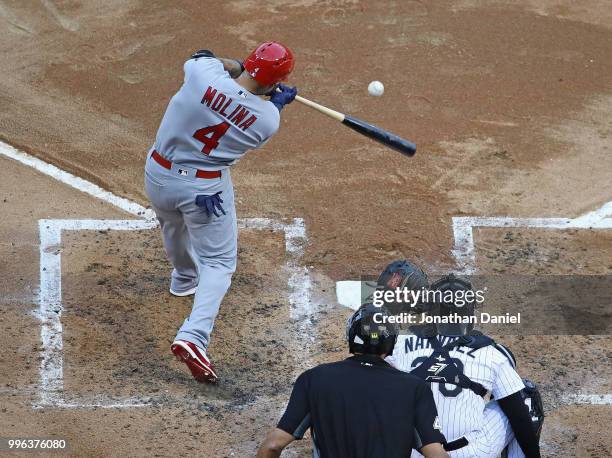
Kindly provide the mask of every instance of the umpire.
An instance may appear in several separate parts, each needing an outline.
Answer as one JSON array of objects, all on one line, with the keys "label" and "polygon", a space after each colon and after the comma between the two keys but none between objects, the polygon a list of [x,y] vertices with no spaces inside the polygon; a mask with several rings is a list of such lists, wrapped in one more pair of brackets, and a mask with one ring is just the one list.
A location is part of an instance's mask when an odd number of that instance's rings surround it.
[{"label": "umpire", "polygon": [[275,429],[270,432],[259,449],[258,458],[279,457],[283,449],[294,440],[302,438],[306,430],[310,427],[313,443],[313,458],[405,458],[410,456],[413,448],[418,449],[427,458],[449,458],[442,445],[445,440],[438,424],[436,406],[429,385],[418,378],[393,368],[383,360],[393,350],[397,335],[395,326],[384,321],[389,315],[385,308],[366,303],[347,321],[347,336],[350,352],[353,356],[341,361],[320,365],[303,373],[297,378],[286,410]]}]

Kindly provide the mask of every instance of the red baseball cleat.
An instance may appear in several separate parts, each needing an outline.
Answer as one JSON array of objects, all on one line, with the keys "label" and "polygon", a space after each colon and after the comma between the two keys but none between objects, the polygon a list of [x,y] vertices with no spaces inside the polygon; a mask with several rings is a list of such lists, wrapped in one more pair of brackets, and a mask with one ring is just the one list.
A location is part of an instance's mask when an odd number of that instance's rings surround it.
[{"label": "red baseball cleat", "polygon": [[175,340],[171,346],[171,350],[178,360],[183,362],[187,365],[195,379],[201,383],[218,383],[218,378],[211,361],[207,358],[205,350],[190,342],[183,340]]}]

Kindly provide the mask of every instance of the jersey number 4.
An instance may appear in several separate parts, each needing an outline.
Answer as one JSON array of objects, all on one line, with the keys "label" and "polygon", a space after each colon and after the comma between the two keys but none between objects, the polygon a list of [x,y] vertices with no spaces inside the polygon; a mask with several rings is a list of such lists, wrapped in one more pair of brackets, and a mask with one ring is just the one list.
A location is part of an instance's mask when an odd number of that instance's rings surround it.
[{"label": "jersey number 4", "polygon": [[222,122],[222,123],[215,125],[199,129],[192,136],[199,141],[205,145],[201,150],[204,154],[209,155],[213,149],[217,147],[221,138],[226,132],[230,126],[228,122]]}]

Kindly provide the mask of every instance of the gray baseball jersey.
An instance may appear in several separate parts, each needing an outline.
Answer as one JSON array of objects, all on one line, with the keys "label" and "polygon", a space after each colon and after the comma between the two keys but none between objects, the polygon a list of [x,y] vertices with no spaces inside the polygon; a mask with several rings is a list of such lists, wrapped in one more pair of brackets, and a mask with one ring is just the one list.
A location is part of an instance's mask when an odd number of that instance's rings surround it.
[{"label": "gray baseball jersey", "polygon": [[[176,294],[187,294],[196,289],[192,311],[177,333],[177,339],[187,340],[205,350],[208,346],[215,319],[236,267],[237,251],[237,223],[230,166],[249,150],[259,147],[279,129],[279,110],[271,103],[245,90],[224,71],[222,63],[214,58],[202,57],[188,60],[184,65],[185,77],[180,90],[172,97],[162,121],[153,148],[164,158],[172,163],[170,168],[161,165],[149,154],[145,167],[145,190],[160,223],[166,253],[173,267],[169,289]],[[208,215],[204,209],[196,205],[196,196],[208,196],[217,195],[221,198],[224,212]],[[218,178],[201,178],[197,176],[197,170],[220,171]]]},{"label": "gray baseball jersey", "polygon": [[[507,419],[500,426],[499,431],[491,431],[492,427],[489,416],[495,414],[487,408],[487,400],[470,390],[456,385],[432,383],[432,388],[443,433],[449,442],[464,436],[487,440],[499,439],[503,446],[507,445],[507,434],[509,426]],[[483,385],[498,400],[522,390],[524,386],[522,379],[511,365],[506,356],[493,346],[487,346],[476,350],[465,347],[457,347],[449,352],[452,359],[468,378]],[[434,352],[428,340],[414,335],[399,335],[390,361],[396,368],[408,372],[418,366]],[[454,457],[473,456],[466,451],[458,450],[450,454]],[[455,339],[454,337],[441,337],[440,341],[444,345]],[[486,426],[488,439],[483,434],[476,436],[473,432],[481,432]],[[474,456],[487,456],[487,453],[481,453]],[[483,444],[483,447],[489,448],[491,444]],[[472,444],[471,450],[477,444]]]},{"label": "gray baseball jersey", "polygon": [[184,65],[184,83],[177,93],[171,99],[159,128],[154,147],[165,158],[177,164],[205,170],[220,170],[233,164],[247,151],[258,147],[265,143],[279,128],[280,117],[278,109],[270,102],[248,92],[232,79],[218,59],[207,57],[188,60]]}]

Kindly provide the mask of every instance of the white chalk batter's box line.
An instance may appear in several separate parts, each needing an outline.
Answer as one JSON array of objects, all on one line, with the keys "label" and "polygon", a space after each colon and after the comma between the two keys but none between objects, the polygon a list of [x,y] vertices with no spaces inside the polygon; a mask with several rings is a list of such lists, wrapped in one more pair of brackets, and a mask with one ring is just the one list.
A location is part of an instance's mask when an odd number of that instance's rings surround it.
[{"label": "white chalk batter's box line", "polygon": [[[607,230],[612,229],[612,200],[598,209],[575,218],[522,218],[500,217],[453,217],[454,247],[453,252],[457,265],[456,273],[467,275],[476,273],[476,250],[473,232],[473,228],[491,228],[496,229],[503,228],[554,229],[558,230],[579,229],[588,229]],[[362,297],[362,281],[349,281],[336,282],[336,290],[338,302],[343,305],[356,310],[361,305]],[[612,394],[567,394],[561,397],[561,401],[566,404],[599,405],[612,405]]]},{"label": "white chalk batter's box line", "polygon": [[[458,272],[467,275],[476,273],[476,265],[475,246],[473,228],[515,228],[567,230],[572,229],[587,230],[592,229],[601,230],[612,229],[612,201],[606,203],[600,208],[575,218],[522,218],[500,217],[452,217],[455,244],[452,252],[457,262]],[[567,394],[561,397],[561,401],[566,404],[591,405],[612,405],[612,394]]]},{"label": "white chalk batter's box line", "polygon": [[[119,208],[128,213],[147,220],[119,220],[115,221],[93,220],[42,220],[38,223],[41,228],[41,294],[39,315],[42,321],[41,336],[43,343],[43,360],[40,367],[41,383],[40,399],[55,402],[52,406],[66,408],[83,408],[87,407],[122,408],[147,406],[148,402],[138,399],[111,400],[100,398],[88,403],[66,402],[63,396],[63,365],[61,323],[61,266],[60,249],[62,222],[66,224],[65,230],[77,230],[77,225],[90,226],[90,230],[99,230],[111,225],[120,230],[140,230],[155,227],[154,213],[138,204],[113,194],[94,184],[73,175],[0,141],[0,155],[6,156],[70,186]],[[574,219],[556,218],[459,217],[452,218],[455,241],[453,252],[460,270],[469,274],[475,271],[475,251],[473,235],[473,227],[511,228],[516,227],[560,229],[612,229],[612,206],[612,200],[599,209]],[[243,228],[281,230],[285,231],[286,251],[294,254],[287,264],[292,270],[289,279],[291,316],[298,318],[312,314],[310,298],[311,281],[308,269],[299,265],[298,261],[302,254],[300,243],[307,241],[303,219],[295,219],[292,226],[266,219],[257,218],[238,221]],[[563,400],[568,403],[606,405],[612,404],[612,395],[569,394]],[[46,294],[51,300],[43,302],[43,272],[48,272],[43,265],[43,253],[55,255],[56,261],[50,263],[56,271],[57,282],[51,282]],[[43,228],[50,231],[49,240],[43,244]],[[60,333],[54,333],[51,326],[59,326]],[[49,384],[50,390],[43,389],[45,379]],[[41,402],[35,407],[45,407],[45,403]],[[46,319],[48,327],[43,327]],[[59,361],[60,365],[52,365]]]},{"label": "white chalk batter's box line", "polygon": [[[126,408],[147,406],[151,402],[146,398],[110,399],[100,396],[88,399],[66,399],[64,388],[63,359],[63,329],[61,317],[63,311],[61,277],[61,237],[63,231],[148,230],[157,227],[156,221],[144,220],[39,220],[40,238],[40,293],[38,317],[41,323],[42,357],[40,368],[39,398],[33,408],[53,407],[58,408]],[[292,319],[301,320],[311,314],[310,301],[310,291],[311,283],[308,270],[298,265],[306,238],[304,223],[301,218],[297,218],[290,224],[263,218],[238,219],[238,225],[241,229],[264,230],[285,233],[285,248],[288,255],[286,266],[289,272],[288,285],[289,289],[290,315]]]},{"label": "white chalk batter's box line", "polygon": [[598,209],[573,219],[563,218],[522,218],[500,217],[452,217],[454,240],[453,254],[457,262],[458,272],[466,275],[476,273],[476,265],[475,247],[473,228],[507,228],[552,229],[562,230],[575,229],[612,229],[612,200]]},{"label": "white chalk batter's box line", "polygon": [[[127,199],[116,195],[92,183],[69,173],[0,141],[0,153],[60,182],[142,219],[138,220],[119,220],[69,219],[39,220],[40,242],[40,279],[39,310],[35,313],[41,322],[42,359],[40,369],[39,399],[34,408],[50,407],[67,408],[124,408],[146,406],[150,403],[142,398],[110,399],[101,396],[91,400],[74,399],[69,401],[65,399],[63,387],[63,329],[60,317],[63,311],[61,285],[61,231],[96,230],[146,230],[158,227],[153,211]],[[307,241],[304,219],[295,217],[290,224],[265,218],[248,218],[237,220],[240,229],[265,230],[284,233],[287,258],[286,267],[289,272],[288,285],[289,290],[290,318],[300,323],[308,323],[304,318],[313,313],[310,297],[311,281],[309,270],[300,264],[304,246]],[[310,359],[302,355],[300,360],[307,363]],[[298,326],[298,333],[305,334],[303,327]],[[314,336],[313,329],[308,331],[311,340]],[[304,342],[303,350],[307,349],[309,342]]]}]

